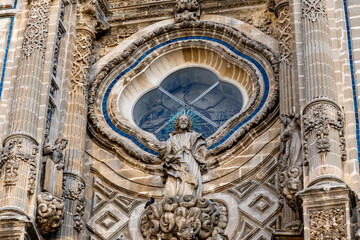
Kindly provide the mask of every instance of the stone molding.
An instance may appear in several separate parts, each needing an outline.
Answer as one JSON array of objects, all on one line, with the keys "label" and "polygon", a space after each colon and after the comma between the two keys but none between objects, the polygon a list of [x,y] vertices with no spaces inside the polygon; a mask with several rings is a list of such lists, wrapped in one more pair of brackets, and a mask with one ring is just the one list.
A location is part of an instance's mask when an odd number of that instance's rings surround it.
[{"label": "stone molding", "polygon": [[[263,121],[271,113],[276,111],[278,96],[278,56],[264,45],[249,38],[240,32],[230,27],[218,23],[203,21],[198,21],[188,22],[186,21],[181,23],[168,25],[160,28],[143,36],[131,44],[122,54],[111,61],[99,71],[90,88],[89,99],[89,115],[90,131],[100,137],[99,142],[111,142],[112,148],[114,148],[114,143],[126,150],[128,154],[132,155],[139,159],[144,163],[156,163],[156,157],[143,151],[132,145],[124,142],[122,138],[116,134],[104,124],[97,112],[97,108],[98,99],[97,95],[102,84],[109,74],[114,74],[113,69],[123,68],[132,64],[134,60],[141,52],[145,52],[152,45],[161,42],[170,37],[170,34],[180,34],[184,37],[187,31],[197,32],[203,35],[211,34],[211,36],[217,35],[224,40],[226,35],[227,41],[236,40],[237,47],[244,49],[250,49],[270,63],[275,79],[274,83],[275,85],[270,99],[267,104],[253,120],[246,124],[241,128],[229,139],[223,144],[211,150],[211,154],[215,155],[231,147],[249,131],[254,128]],[[135,136],[144,143],[148,143],[139,133]],[[157,152],[157,144],[149,148]],[[141,70],[133,70],[135,75]]]}]

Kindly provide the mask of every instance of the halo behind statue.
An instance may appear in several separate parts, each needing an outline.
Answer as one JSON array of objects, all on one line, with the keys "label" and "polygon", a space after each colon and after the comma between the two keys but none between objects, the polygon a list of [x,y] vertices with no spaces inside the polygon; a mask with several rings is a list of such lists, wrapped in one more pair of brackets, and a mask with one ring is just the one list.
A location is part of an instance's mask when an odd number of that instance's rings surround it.
[{"label": "halo behind statue", "polygon": [[192,123],[192,128],[196,131],[200,131],[199,122],[200,118],[198,117],[196,112],[190,109],[185,109],[181,110],[170,118],[168,128],[166,129],[170,130],[174,129],[174,124],[177,119],[180,115],[185,115],[189,116],[190,119]]}]

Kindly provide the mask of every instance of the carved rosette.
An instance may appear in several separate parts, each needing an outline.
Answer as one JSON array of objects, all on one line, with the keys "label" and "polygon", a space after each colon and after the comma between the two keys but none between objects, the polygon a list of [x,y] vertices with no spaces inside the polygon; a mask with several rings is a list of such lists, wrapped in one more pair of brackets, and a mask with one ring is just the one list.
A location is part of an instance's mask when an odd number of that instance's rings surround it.
[{"label": "carved rosette", "polygon": [[201,14],[200,5],[197,0],[177,0],[176,3],[174,10],[175,20],[178,24],[178,22],[189,21],[198,21],[200,18]]},{"label": "carved rosette", "polygon": [[227,209],[223,204],[203,198],[199,198],[189,195],[183,197],[173,198],[165,198],[159,202],[152,205],[145,212],[141,219],[141,229],[144,239],[159,239],[182,240],[189,240],[194,239],[205,240],[213,240],[217,239],[222,240],[228,239],[224,232],[228,222]]},{"label": "carved rosette", "polygon": [[24,35],[24,39],[22,49],[24,56],[30,57],[32,53],[36,50],[41,50],[43,54],[42,55],[42,59],[44,56],[44,49],[46,48],[46,44],[48,32],[48,26],[51,0],[32,0],[27,23]]},{"label": "carved rosette", "polygon": [[13,186],[17,183],[19,175],[19,169],[21,164],[29,164],[28,189],[28,194],[32,194],[34,193],[36,177],[36,156],[38,151],[38,147],[28,140],[24,138],[13,138],[7,141],[1,157],[0,168],[4,167],[4,186]]},{"label": "carved rosette", "polygon": [[64,212],[64,202],[63,200],[52,195],[46,192],[41,192],[37,197],[37,208],[36,223],[42,235],[46,236],[51,234],[57,231],[61,226],[63,222]]},{"label": "carved rosette", "polygon": [[75,212],[73,214],[74,225],[74,229],[79,232],[81,231],[83,226],[83,222],[82,217],[84,213],[85,198],[84,193],[85,195],[85,185],[84,181],[80,178],[71,174],[67,173],[64,175],[63,188],[63,198],[66,199],[76,202]]},{"label": "carved rosette", "polygon": [[310,231],[310,239],[331,239],[346,240],[346,220],[344,207],[333,207],[333,208],[317,210],[310,210],[309,213],[310,217],[309,221]]},{"label": "carved rosette", "polygon": [[318,20],[319,16],[326,16],[325,4],[324,0],[302,0],[302,17],[313,22],[315,22]]},{"label": "carved rosette", "polygon": [[345,161],[347,158],[344,131],[344,117],[342,113],[337,106],[337,104],[335,108],[334,104],[321,103],[319,104],[314,104],[307,109],[306,113],[303,118],[304,132],[304,141],[305,163],[308,163],[309,159],[309,146],[312,144],[310,138],[315,139],[316,143],[317,153],[321,154],[322,153],[326,154],[331,151],[331,147],[329,137],[331,131],[336,130],[339,138],[337,142],[340,144],[336,147],[333,147],[333,149],[339,148],[340,156],[341,160]]}]

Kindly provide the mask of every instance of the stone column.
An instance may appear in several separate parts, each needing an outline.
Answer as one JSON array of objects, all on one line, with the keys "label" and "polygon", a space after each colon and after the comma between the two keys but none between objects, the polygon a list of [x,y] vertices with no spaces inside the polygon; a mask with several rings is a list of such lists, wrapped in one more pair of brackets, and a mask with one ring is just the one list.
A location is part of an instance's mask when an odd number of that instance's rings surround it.
[{"label": "stone column", "polygon": [[[9,215],[17,216],[13,219],[28,220],[28,215],[32,215],[28,207],[33,205],[34,201],[33,195],[35,190],[37,174],[38,158],[39,160],[37,136],[42,78],[44,70],[44,62],[48,32],[48,28],[51,0],[32,0],[30,4],[30,8],[23,40],[21,52],[21,58],[18,71],[17,81],[15,85],[14,96],[9,127],[9,134],[3,141],[3,151],[0,163],[1,168],[0,187],[0,211],[1,219]],[[0,231],[0,236],[3,236]]]},{"label": "stone column", "polygon": [[93,2],[89,1],[88,3],[84,3],[79,7],[78,18],[78,22],[76,30],[76,42],[69,93],[66,123],[65,136],[68,140],[68,144],[65,153],[65,158],[63,190],[63,196],[65,200],[65,207],[66,211],[63,226],[57,235],[57,239],[78,239],[83,226],[82,218],[85,200],[84,197],[85,184],[82,178],[82,172],[85,149],[85,143],[87,124],[87,89],[89,73],[91,51],[93,40],[95,37],[95,27],[97,22],[94,16],[95,10]]},{"label": "stone column", "polygon": [[281,140],[281,147],[279,159],[279,173],[278,177],[279,189],[283,197],[283,203],[281,229],[276,234],[277,237],[284,236],[288,237],[301,234],[302,227],[299,215],[300,211],[296,199],[295,194],[302,189],[302,147],[300,129],[300,119],[297,111],[299,107],[296,94],[296,88],[293,75],[292,42],[292,32],[290,14],[289,0],[275,0],[273,5],[278,21],[279,31],[280,67],[279,81],[280,95],[280,108],[281,132],[280,136]]},{"label": "stone column", "polygon": [[347,158],[346,154],[344,132],[344,119],[341,107],[338,105],[334,74],[328,22],[325,0],[302,0],[302,19],[303,29],[305,82],[306,104],[303,109],[302,129],[303,133],[303,144],[305,156],[304,160],[307,167],[305,183],[306,188],[297,194],[303,199],[304,231],[305,239],[352,239],[350,229],[351,191],[343,181],[343,162]]}]

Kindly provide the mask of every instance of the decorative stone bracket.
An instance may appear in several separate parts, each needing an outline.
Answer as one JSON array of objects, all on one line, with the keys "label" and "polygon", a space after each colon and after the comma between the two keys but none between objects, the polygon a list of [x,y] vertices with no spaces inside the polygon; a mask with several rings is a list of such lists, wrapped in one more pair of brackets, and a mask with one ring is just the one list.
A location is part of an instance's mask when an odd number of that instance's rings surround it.
[{"label": "decorative stone bracket", "polygon": [[37,204],[38,204],[37,208],[36,223],[42,235],[46,236],[51,234],[57,231],[61,226],[63,222],[64,212],[64,202],[63,200],[52,195],[46,192],[41,192],[37,198]]}]

